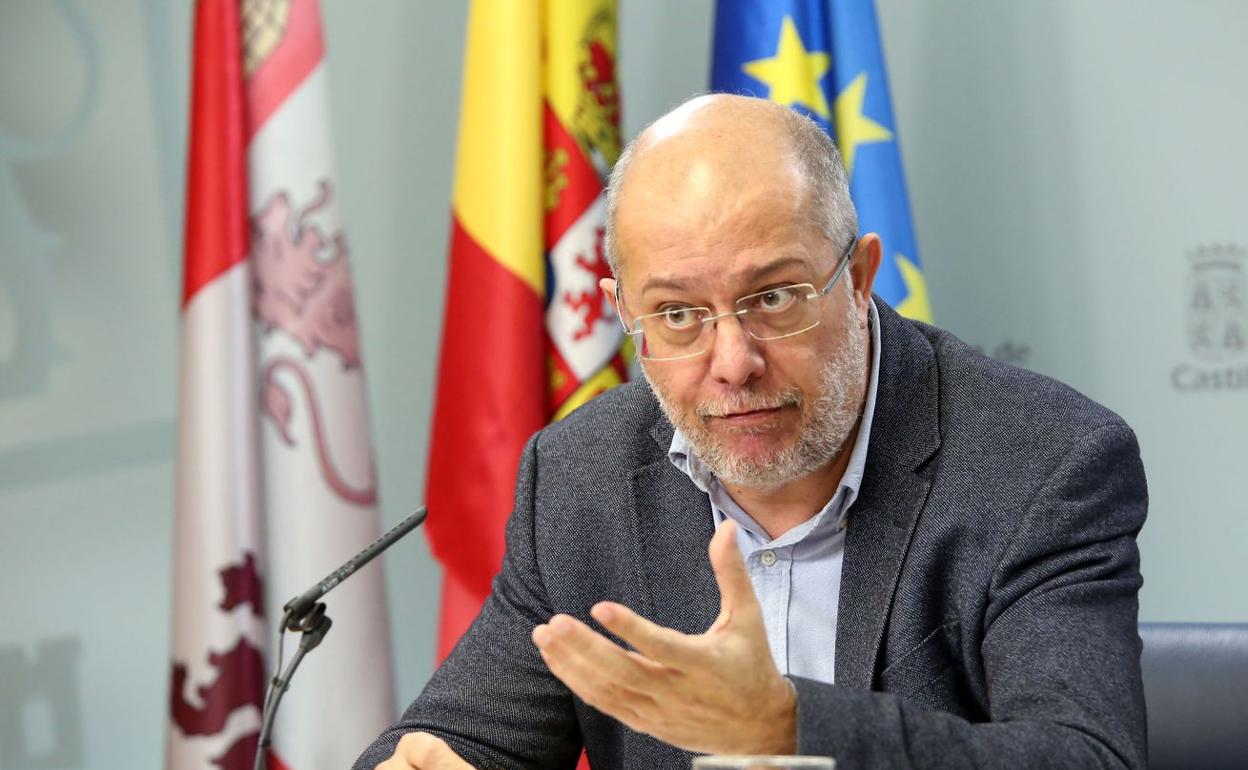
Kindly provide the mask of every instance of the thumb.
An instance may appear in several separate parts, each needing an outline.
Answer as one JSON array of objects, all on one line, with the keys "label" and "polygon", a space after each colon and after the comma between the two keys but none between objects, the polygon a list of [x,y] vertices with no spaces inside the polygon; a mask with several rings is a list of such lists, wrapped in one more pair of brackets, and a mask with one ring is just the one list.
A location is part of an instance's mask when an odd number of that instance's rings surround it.
[{"label": "thumb", "polygon": [[721,596],[721,612],[714,626],[721,626],[731,621],[733,615],[746,611],[758,611],[758,603],[737,542],[737,524],[729,519],[721,524],[711,539],[708,551],[711,564]]}]

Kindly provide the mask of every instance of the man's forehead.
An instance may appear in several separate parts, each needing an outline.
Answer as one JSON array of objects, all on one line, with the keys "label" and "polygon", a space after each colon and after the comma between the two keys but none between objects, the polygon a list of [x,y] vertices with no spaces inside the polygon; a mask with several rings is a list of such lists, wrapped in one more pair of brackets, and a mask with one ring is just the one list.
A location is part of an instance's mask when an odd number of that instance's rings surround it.
[{"label": "man's forehead", "polygon": [[805,188],[806,181],[797,159],[788,147],[781,144],[742,143],[725,136],[713,135],[709,137],[684,136],[643,148],[630,163],[621,190],[621,203],[634,198],[649,202],[657,196],[660,200],[677,198],[687,200],[718,199],[764,187],[780,189]]},{"label": "man's forehead", "polygon": [[637,241],[649,249],[664,249],[693,241],[697,248],[714,247],[718,241],[730,241],[742,245],[785,238],[798,226],[806,226],[810,221],[806,185],[798,175],[774,171],[738,178],[704,162],[690,164],[685,174],[671,169],[657,170],[651,178],[639,178],[620,197],[616,214],[618,228],[625,239]]},{"label": "man's forehead", "polygon": [[731,277],[744,278],[804,245],[815,240],[809,185],[790,146],[775,135],[775,120],[741,121],[725,120],[734,111],[756,112],[755,100],[707,100],[695,101],[660,120],[644,134],[622,180],[614,210],[614,225],[626,287],[637,293],[643,285],[669,285]]},{"label": "man's forehead", "polygon": [[755,99],[731,98],[715,95],[690,101],[652,124],[637,140],[621,184],[619,194],[621,208],[631,203],[648,210],[673,204],[705,202],[717,207],[732,201],[735,194],[769,186],[779,190],[805,187],[805,179],[783,120],[770,113],[771,107],[790,120],[789,110]]},{"label": "man's forehead", "polygon": [[640,206],[619,221],[627,289],[638,294],[657,288],[679,289],[740,287],[787,268],[791,277],[809,275],[826,249],[826,237],[795,197],[778,194],[755,196],[743,192],[733,194],[734,201],[723,200],[721,205],[683,206],[678,202],[653,208]]}]

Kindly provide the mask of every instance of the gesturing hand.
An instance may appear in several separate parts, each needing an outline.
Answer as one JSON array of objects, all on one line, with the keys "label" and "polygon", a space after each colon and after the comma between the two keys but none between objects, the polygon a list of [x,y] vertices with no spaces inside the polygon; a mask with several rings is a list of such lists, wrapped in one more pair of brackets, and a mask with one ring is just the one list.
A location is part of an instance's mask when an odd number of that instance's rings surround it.
[{"label": "gesturing hand", "polygon": [[787,754],[796,750],[796,695],[789,682],[778,672],[770,653],[761,611],[736,543],[736,524],[730,521],[720,526],[710,542],[709,555],[721,596],[721,613],[704,634],[688,635],[652,623],[622,605],[604,601],[591,608],[592,617],[635,649],[626,651],[572,616],[556,615],[533,631],[532,638],[552,673],[588,704],[632,728],[689,751],[726,754]]}]

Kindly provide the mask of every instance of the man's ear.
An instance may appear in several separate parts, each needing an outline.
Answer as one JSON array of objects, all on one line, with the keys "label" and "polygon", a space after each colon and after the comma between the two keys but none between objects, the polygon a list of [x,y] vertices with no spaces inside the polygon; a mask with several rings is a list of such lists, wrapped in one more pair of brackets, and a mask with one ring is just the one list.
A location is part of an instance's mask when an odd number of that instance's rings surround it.
[{"label": "man's ear", "polygon": [[599,280],[599,285],[607,300],[615,312],[617,316],[620,316],[620,310],[618,306],[615,293],[617,284],[616,279],[612,278],[603,278]]},{"label": "man's ear", "polygon": [[882,261],[882,249],[880,237],[875,233],[867,233],[860,238],[848,269],[852,278],[855,302],[865,317],[872,293],[874,281]]}]

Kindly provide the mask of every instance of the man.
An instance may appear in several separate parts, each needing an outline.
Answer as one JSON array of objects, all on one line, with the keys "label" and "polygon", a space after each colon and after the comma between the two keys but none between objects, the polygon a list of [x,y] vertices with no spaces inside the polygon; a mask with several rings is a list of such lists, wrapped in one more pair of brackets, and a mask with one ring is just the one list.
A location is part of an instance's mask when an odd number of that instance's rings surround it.
[{"label": "man", "polygon": [[534,436],[523,454],[503,569],[481,615],[403,718],[364,753],[356,768],[573,767],[583,745],[595,768],[688,768],[691,752],[830,754],[843,767],[1144,767],[1145,733],[1136,618],[1140,578],[1135,538],[1145,517],[1146,487],[1133,433],[1118,417],[1054,381],[986,359],[939,329],[902,319],[870,292],[881,257],[878,236],[861,237],[836,149],[814,123],[767,101],[721,95],[693,99],[647,128],[616,166],[609,189],[608,251],[616,278],[601,283],[638,345],[647,382],[622,386]]}]

